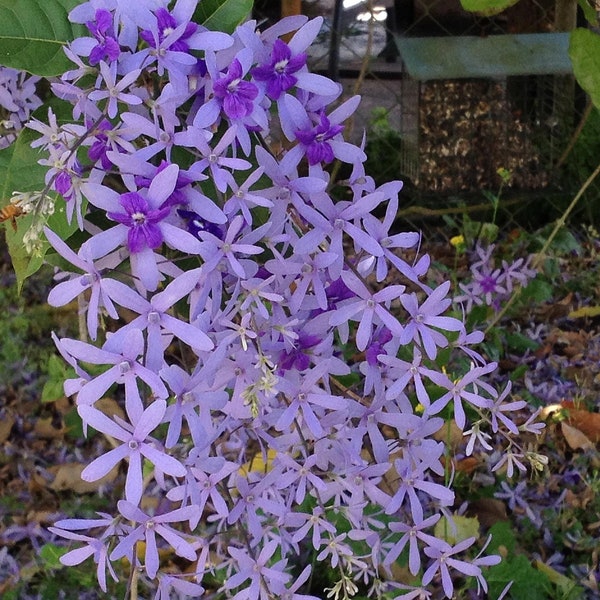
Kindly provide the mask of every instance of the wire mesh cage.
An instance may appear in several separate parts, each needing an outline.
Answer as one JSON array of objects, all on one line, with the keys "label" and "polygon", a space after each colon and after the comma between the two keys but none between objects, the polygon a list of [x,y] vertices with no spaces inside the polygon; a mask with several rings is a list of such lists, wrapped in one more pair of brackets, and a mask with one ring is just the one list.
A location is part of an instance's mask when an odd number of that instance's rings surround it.
[{"label": "wire mesh cage", "polygon": [[[514,193],[533,192],[533,197],[543,194],[550,204],[556,191],[557,207],[571,192],[557,178],[558,170],[584,112],[587,97],[575,85],[568,56],[568,32],[578,24],[577,0],[521,0],[498,15],[482,15],[463,10],[460,0],[303,0],[302,11],[309,16],[324,16],[323,30],[311,49],[311,69],[339,80],[344,85],[344,98],[357,92],[364,98],[353,123],[352,141],[359,142],[366,129],[369,170],[379,182],[401,178],[412,193],[404,197],[409,204],[423,204],[430,195],[467,198],[471,194],[481,197],[481,189],[497,190],[500,183],[498,168],[506,169],[513,175],[507,185]],[[442,51],[428,60],[442,69],[449,65],[447,74],[430,77],[411,74],[400,40],[419,40],[455,43],[468,53],[469,44],[497,40],[523,51],[514,60],[519,64],[495,71],[489,68],[490,58],[473,52],[466,66],[473,72],[456,74],[450,58]],[[336,10],[340,11],[338,44],[333,44]],[[482,74],[476,69],[477,62],[489,69]],[[547,44],[534,53],[534,45]],[[269,4],[276,9],[279,3],[275,0]]]},{"label": "wire mesh cage", "polygon": [[[410,47],[423,67],[410,74],[418,87],[418,120],[404,123],[408,127],[400,135],[417,144],[418,152],[411,154],[418,164],[405,167],[407,172],[418,173],[415,183],[419,189],[435,192],[471,192],[498,186],[498,168],[506,169],[512,173],[510,184],[514,189],[533,190],[547,187],[552,179],[552,170],[572,135],[576,119],[575,86],[573,77],[568,73],[567,34],[558,33],[575,25],[576,5],[572,4],[570,13],[557,12],[554,0],[523,0],[499,15],[483,16],[465,11],[458,0],[401,0],[395,3],[395,9],[404,11],[402,20],[396,14],[393,25],[400,50],[399,60],[406,61],[405,50]],[[404,39],[423,43],[403,44]],[[485,48],[489,48],[490,56],[485,56]]]}]

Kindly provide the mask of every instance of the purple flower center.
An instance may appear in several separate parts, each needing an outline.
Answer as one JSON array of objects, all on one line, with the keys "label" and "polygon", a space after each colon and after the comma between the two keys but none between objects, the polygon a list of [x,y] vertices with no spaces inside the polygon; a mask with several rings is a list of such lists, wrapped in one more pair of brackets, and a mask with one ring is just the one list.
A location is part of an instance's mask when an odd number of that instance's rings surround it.
[{"label": "purple flower center", "polygon": [[266,82],[267,86],[267,94],[271,99],[276,100],[286,91],[292,87],[297,83],[297,79],[293,74],[303,68],[306,64],[307,57],[306,53],[299,53],[293,57],[289,46],[281,40],[277,39],[274,43],[270,62],[252,69],[251,73],[256,80]]},{"label": "purple flower center", "polygon": [[335,157],[332,149],[328,141],[343,131],[344,127],[341,125],[332,125],[325,114],[321,112],[319,125],[311,129],[295,131],[295,135],[299,142],[306,147],[306,154],[309,165],[315,165],[322,162],[329,163],[333,161]]},{"label": "purple flower center", "polygon": [[258,94],[258,89],[255,84],[243,80],[243,70],[241,64],[238,59],[234,59],[231,64],[226,75],[215,82],[213,88],[215,97],[222,101],[223,110],[229,119],[237,119],[242,118],[251,114],[254,108],[253,102]]},{"label": "purple flower center", "polygon": [[497,282],[496,278],[495,278],[490,275],[483,277],[479,283],[484,293],[492,293],[496,291]]},{"label": "purple flower center", "polygon": [[136,192],[129,192],[121,195],[120,202],[126,213],[109,212],[107,217],[129,227],[127,245],[129,250],[134,253],[139,252],[146,248],[154,249],[160,246],[163,241],[162,233],[158,225],[170,212],[170,206],[164,206],[159,209],[151,209],[145,198]]}]

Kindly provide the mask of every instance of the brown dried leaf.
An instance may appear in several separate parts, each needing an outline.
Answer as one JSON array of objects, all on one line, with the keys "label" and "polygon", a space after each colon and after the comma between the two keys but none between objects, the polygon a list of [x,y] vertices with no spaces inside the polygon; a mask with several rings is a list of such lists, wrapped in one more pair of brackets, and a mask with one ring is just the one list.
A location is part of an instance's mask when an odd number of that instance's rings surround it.
[{"label": "brown dried leaf", "polygon": [[565,496],[565,505],[574,508],[580,508],[585,509],[588,505],[594,498],[594,491],[588,487],[583,490],[584,491],[579,493],[575,493],[571,490],[568,489]]},{"label": "brown dried leaf", "polygon": [[590,440],[583,432],[563,421],[561,424],[561,429],[567,443],[572,450],[576,450],[580,449],[585,450],[593,449],[594,445]]},{"label": "brown dried leaf", "polygon": [[122,419],[127,418],[123,410],[117,402],[112,398],[107,397],[103,397],[94,404],[94,407],[101,411],[109,417],[117,416]]},{"label": "brown dried leaf", "polygon": [[81,479],[81,473],[86,466],[80,463],[67,463],[58,467],[54,481],[48,486],[55,491],[59,491],[71,490],[80,494],[97,492],[100,487],[114,481],[118,473],[118,464],[105,476],[99,480],[94,482],[86,482]]},{"label": "brown dried leaf", "polygon": [[572,401],[564,401],[560,403],[565,410],[568,424],[578,429],[589,438],[592,443],[600,443],[600,413],[596,413],[576,408]]},{"label": "brown dried leaf", "polygon": [[39,438],[48,439],[53,439],[62,438],[66,430],[63,425],[58,429],[52,424],[53,418],[49,416],[48,418],[40,419],[36,420],[34,427],[34,431]]},{"label": "brown dried leaf", "polygon": [[434,433],[433,438],[437,441],[441,441],[450,446],[454,451],[460,446],[464,439],[463,432],[453,419],[449,421],[446,421],[438,431]]},{"label": "brown dried leaf", "polygon": [[508,517],[505,504],[500,500],[493,498],[482,498],[480,499],[469,502],[467,513],[468,516],[474,516],[478,518],[482,526],[486,528],[490,527],[499,521],[507,521]]},{"label": "brown dried leaf", "polygon": [[8,414],[3,417],[0,421],[0,443],[4,443],[9,437],[13,426],[15,422],[15,418],[12,415]]}]

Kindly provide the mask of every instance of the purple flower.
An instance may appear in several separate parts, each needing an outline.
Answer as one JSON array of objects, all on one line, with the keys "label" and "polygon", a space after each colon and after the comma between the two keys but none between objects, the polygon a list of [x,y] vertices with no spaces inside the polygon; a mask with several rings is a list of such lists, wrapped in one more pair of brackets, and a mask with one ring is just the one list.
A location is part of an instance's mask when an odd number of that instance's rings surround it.
[{"label": "purple flower", "polygon": [[[307,53],[305,51],[315,39],[321,28],[324,19],[318,17],[302,25],[287,44],[278,38],[274,40],[269,55],[262,61],[260,66],[253,68],[251,73],[255,80],[262,83],[266,86],[266,93],[272,100],[279,100],[282,94],[295,86],[305,91],[329,97],[336,97],[340,92],[340,86],[326,77],[308,72],[306,68]],[[264,33],[266,39],[272,34],[281,35],[286,33],[282,22]],[[292,25],[292,30],[297,28]],[[275,33],[276,28],[280,29]]]},{"label": "purple flower", "polygon": [[495,400],[490,408],[492,429],[494,433],[498,431],[499,427],[499,421],[504,424],[509,431],[517,436],[519,430],[516,424],[503,413],[515,412],[526,407],[527,403],[523,400],[516,400],[512,402],[505,402],[505,400],[510,393],[512,388],[512,382],[509,381],[500,395]]},{"label": "purple flower", "polygon": [[144,248],[156,249],[162,245],[163,239],[161,231],[157,224],[170,214],[170,207],[152,209],[145,198],[136,192],[128,192],[120,196],[119,202],[125,213],[108,212],[107,217],[128,227],[127,240],[127,246],[130,252],[141,252]]},{"label": "purple flower", "polygon": [[307,53],[299,53],[293,57],[289,46],[278,38],[273,44],[272,53],[269,62],[251,70],[252,75],[255,79],[266,83],[267,95],[274,100],[278,100],[282,93],[288,90],[295,85],[298,81],[294,74],[306,65]]},{"label": "purple flower", "polygon": [[101,270],[105,268],[109,269],[117,266],[122,261],[116,256],[109,256],[95,264],[92,260],[86,257],[86,252],[81,249],[78,255],[50,229],[45,228],[44,232],[49,242],[61,256],[83,271],[84,275],[62,273],[70,276],[68,280],[59,283],[49,292],[48,303],[52,306],[64,306],[87,290],[91,290],[87,304],[87,326],[90,337],[96,341],[100,308],[104,309],[111,318],[118,319],[118,314],[113,302],[119,303],[118,296],[111,296],[111,292],[104,285],[105,281],[102,277]]},{"label": "purple flower", "polygon": [[289,159],[297,165],[304,155],[307,159],[310,167],[331,162],[336,158],[344,162],[353,163],[357,160],[366,160],[366,156],[360,148],[343,140],[341,134],[343,127],[340,123],[350,117],[356,109],[360,101],[360,96],[355,96],[346,101],[327,116],[323,110],[310,114],[298,99],[286,94],[281,105],[285,108],[281,124],[286,137],[291,141],[296,140],[300,143],[289,151]]},{"label": "purple flower", "polygon": [[451,305],[451,300],[445,297],[450,289],[450,282],[447,281],[436,288],[419,307],[416,293],[402,295],[400,299],[402,304],[409,314],[411,319],[405,328],[401,340],[401,344],[406,344],[413,340],[421,343],[428,357],[433,360],[437,357],[437,347],[445,348],[449,343],[446,337],[436,329],[447,331],[460,331],[464,329],[464,324],[456,318],[440,316]]},{"label": "purple flower", "polygon": [[359,314],[359,324],[356,334],[356,345],[359,351],[365,350],[371,338],[374,324],[384,324],[394,335],[402,335],[403,329],[395,316],[390,312],[389,307],[391,301],[401,296],[405,288],[400,285],[392,285],[373,294],[356,275],[350,271],[342,271],[342,278],[344,282],[356,295],[354,299],[340,303],[329,319],[329,323],[334,326],[341,325]]},{"label": "purple flower", "polygon": [[[177,28],[179,24],[173,15],[164,8],[159,8],[156,12],[156,28],[154,31],[146,30],[140,32],[140,37],[151,47],[157,50],[165,41]],[[197,31],[198,27],[196,23],[188,22],[178,36],[170,40],[167,48],[173,51],[180,52],[188,52],[190,48],[186,41]]]},{"label": "purple flower", "polygon": [[329,141],[339,135],[345,128],[341,125],[332,125],[330,121],[322,111],[319,116],[319,124],[311,129],[303,130],[297,130],[295,133],[296,138],[301,144],[305,146],[305,152],[309,165],[315,165],[321,163],[332,163],[335,157],[333,149]]},{"label": "purple flower", "polygon": [[229,546],[228,551],[237,564],[237,572],[226,580],[223,588],[230,590],[239,587],[249,579],[251,583],[233,596],[232,600],[256,600],[268,597],[267,591],[264,586],[266,582],[276,581],[280,584],[286,584],[291,580],[291,575],[283,572],[286,561],[281,559],[271,566],[266,566],[279,546],[278,541],[274,540],[265,544],[256,558],[254,559],[249,555],[248,550]]},{"label": "purple flower", "polygon": [[185,467],[177,460],[158,449],[154,441],[148,435],[161,424],[166,410],[166,401],[158,399],[152,402],[136,420],[134,427],[124,422],[120,424],[97,409],[87,405],[79,405],[78,411],[84,423],[122,442],[122,444],[102,455],[86,466],[81,475],[82,479],[89,482],[98,480],[105,476],[122,460],[128,459],[128,466],[125,490],[125,498],[134,505],[140,504],[144,489],[142,470],[142,456],[163,472],[180,478],[186,474]]},{"label": "purple flower", "polygon": [[384,561],[384,565],[388,566],[395,562],[408,542],[409,548],[409,569],[411,573],[416,576],[421,568],[421,554],[417,540],[419,539],[429,545],[434,545],[439,542],[434,536],[424,533],[424,530],[433,527],[439,520],[441,515],[437,514],[431,516],[424,520],[411,525],[401,522],[393,522],[389,524],[390,531],[403,533],[402,537],[389,549]]},{"label": "purple flower", "polygon": [[97,65],[100,61],[105,60],[109,63],[117,60],[120,54],[120,49],[119,44],[114,35],[113,28],[113,15],[105,9],[95,11],[95,22],[89,21],[85,24],[94,37],[97,43],[91,50],[89,54],[89,59],[90,65]]},{"label": "purple flower", "polygon": [[205,332],[195,325],[177,319],[168,312],[178,300],[189,294],[199,281],[200,269],[193,269],[183,273],[171,281],[167,287],[162,291],[153,295],[150,302],[117,280],[110,280],[105,283],[112,295],[119,297],[119,304],[136,312],[140,315],[129,322],[111,337],[112,343],[119,344],[122,338],[132,330],[146,330],[147,336],[146,367],[156,373],[162,368],[164,361],[163,357],[165,344],[163,340],[165,333],[171,334],[199,352],[212,350],[214,345]]},{"label": "purple flower", "polygon": [[231,119],[240,119],[251,114],[254,108],[254,101],[258,94],[258,90],[255,85],[242,79],[244,75],[240,61],[236,58],[231,62],[226,75],[214,82],[213,89],[215,97],[221,100],[224,112],[227,117]]},{"label": "purple flower", "polygon": [[423,585],[428,585],[439,570],[441,575],[442,587],[447,598],[452,598],[454,588],[451,574],[449,568],[450,567],[463,574],[470,576],[481,576],[481,569],[477,566],[471,563],[455,558],[454,555],[464,551],[471,546],[477,539],[473,537],[462,541],[452,546],[441,540],[435,540],[435,544],[429,546],[424,549],[425,554],[435,560],[427,569],[423,575],[422,581]]},{"label": "purple flower", "polygon": [[151,579],[156,577],[160,563],[156,539],[156,535],[162,537],[174,551],[178,555],[190,561],[194,561],[198,557],[195,548],[190,542],[183,538],[179,532],[168,524],[195,520],[199,517],[197,507],[191,506],[180,508],[166,513],[149,516],[130,501],[119,500],[118,505],[118,510],[125,518],[139,524],[132,531],[119,542],[110,555],[112,561],[126,556],[130,558],[134,555],[136,542],[145,540],[145,568],[148,575]]},{"label": "purple flower", "polygon": [[[106,571],[107,569],[114,581],[118,581],[117,576],[108,558],[108,539],[106,534],[99,538],[77,533],[63,529],[62,528],[68,526],[68,520],[56,522],[57,527],[50,527],[49,531],[67,539],[75,541],[84,542],[84,545],[80,547],[63,554],[60,558],[61,565],[72,566],[80,564],[91,556],[97,565],[96,575],[101,589],[107,594]],[[99,520],[100,523],[104,524],[106,520]]]},{"label": "purple flower", "polygon": [[451,505],[454,500],[454,493],[443,485],[429,481],[421,465],[413,465],[412,461],[404,458],[394,460],[394,468],[399,477],[399,487],[385,509],[386,514],[393,514],[399,511],[407,497],[410,505],[410,512],[415,523],[421,523],[424,519],[423,499],[417,494],[418,490],[437,500],[443,505]]},{"label": "purple flower", "polygon": [[105,186],[93,183],[83,184],[83,192],[92,204],[107,211],[108,216],[113,220],[118,221],[118,225],[92,237],[82,246],[89,249],[92,258],[99,258],[121,245],[126,245],[132,254],[131,257],[133,274],[139,277],[145,288],[151,291],[156,289],[160,277],[153,250],[159,247],[163,241],[172,247],[187,253],[195,254],[201,249],[201,243],[186,231],[169,222],[166,218],[171,212],[170,206],[163,207],[174,191],[179,173],[179,166],[172,164],[156,174],[147,190],[143,189],[137,191],[120,194]]},{"label": "purple flower", "polygon": [[142,403],[137,381],[138,377],[147,384],[155,395],[165,399],[168,395],[167,389],[156,374],[140,364],[136,359],[144,352],[144,342],[142,332],[137,329],[132,329],[119,339],[118,345],[110,337],[101,349],[78,340],[64,338],[60,340],[63,350],[73,357],[84,362],[101,365],[112,364],[113,366],[96,377],[83,384],[78,394],[77,400],[80,405],[90,405],[94,403],[115,383],[121,383],[125,384],[126,402],[126,409],[133,423],[142,413]]},{"label": "purple flower", "polygon": [[488,384],[480,380],[481,376],[490,373],[496,369],[498,363],[491,363],[482,367],[472,367],[464,376],[453,382],[446,375],[433,371],[429,372],[429,378],[435,383],[449,390],[429,406],[425,413],[429,415],[438,413],[452,400],[454,404],[454,417],[458,426],[463,429],[465,425],[466,418],[462,402],[464,400],[473,405],[480,408],[489,409],[492,405],[492,400],[482,395],[479,391],[480,387],[491,396],[495,395],[494,389]]},{"label": "purple flower", "polygon": [[138,68],[129,72],[116,84],[116,62],[109,66],[106,62],[100,61],[100,69],[106,89],[95,90],[89,93],[88,98],[96,102],[100,100],[107,99],[107,113],[110,118],[116,117],[118,109],[117,103],[120,101],[128,105],[138,105],[142,103],[142,99],[138,96],[124,91],[137,80],[141,72]]}]

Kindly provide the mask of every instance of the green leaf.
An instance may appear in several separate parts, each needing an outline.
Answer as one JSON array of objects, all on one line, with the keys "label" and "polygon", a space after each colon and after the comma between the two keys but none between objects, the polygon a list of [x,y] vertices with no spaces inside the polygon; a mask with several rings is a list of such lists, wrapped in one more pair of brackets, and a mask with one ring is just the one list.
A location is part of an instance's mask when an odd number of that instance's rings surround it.
[{"label": "green leaf", "polygon": [[[30,143],[38,134],[28,129],[23,129],[14,144],[7,148],[0,150],[0,206],[7,206],[14,191],[25,192],[42,191],[46,185],[44,180],[47,168],[37,162],[42,156],[37,149],[31,148]],[[44,261],[44,256],[50,245],[44,240],[39,253],[35,256],[30,256],[25,249],[23,237],[33,222],[33,214],[26,214],[16,220],[17,230],[14,230],[10,221],[5,222],[5,237],[17,279],[18,290],[20,290],[26,278],[35,273],[42,265]],[[60,198],[56,204],[55,212],[48,220],[48,225],[63,239],[67,239],[77,227],[75,218],[69,226],[65,216],[65,202]],[[56,199],[57,195],[51,194]]]},{"label": "green leaf", "polygon": [[78,4],[79,0],[0,0],[0,64],[45,77],[60,75],[69,68],[72,64],[63,52],[63,46],[77,37],[84,35],[85,27],[68,22],[68,12]]},{"label": "green leaf", "polygon": [[194,20],[211,30],[232,33],[236,27],[246,20],[252,9],[253,0],[203,0],[199,4],[194,14]]},{"label": "green leaf", "polygon": [[590,30],[582,28],[577,28],[571,32],[570,39],[569,55],[573,64],[573,70],[577,81],[584,91],[588,93],[594,105],[600,109],[600,36]]},{"label": "green leaf", "polygon": [[64,567],[60,562],[60,557],[65,554],[69,550],[66,548],[55,545],[56,544],[47,543],[39,550],[39,557],[41,558],[46,569],[60,569]]},{"label": "green leaf", "polygon": [[519,0],[461,0],[461,4],[464,9],[471,12],[475,12],[485,16],[490,16],[498,14],[507,8],[517,3]]},{"label": "green leaf", "polygon": [[527,336],[518,332],[515,332],[506,334],[506,339],[509,349],[518,351],[519,352],[525,352],[526,350],[530,350],[535,351],[539,347],[539,343],[531,339]]},{"label": "green leaf", "polygon": [[532,301],[535,303],[542,303],[551,300],[553,296],[553,289],[551,285],[545,281],[539,278],[536,278],[529,282],[529,284],[521,291],[521,299],[525,301]]},{"label": "green leaf", "polygon": [[[77,411],[76,407],[74,407],[64,415],[63,420],[64,424],[67,429],[66,436],[74,440],[79,440],[85,437],[82,420]],[[95,430],[88,428],[88,433],[87,437],[90,438],[95,434]]]},{"label": "green leaf", "polygon": [[551,567],[539,560],[535,560],[534,563],[538,570],[545,574],[548,578],[557,588],[562,598],[572,600],[582,598],[584,592],[583,588],[577,585],[575,581],[561,574]]},{"label": "green leaf", "polygon": [[514,553],[516,542],[515,535],[511,525],[505,521],[499,521],[490,528],[489,533],[492,537],[490,544],[488,548],[488,553],[499,552],[501,547],[503,547],[505,551],[513,555]]},{"label": "green leaf", "polygon": [[592,6],[588,0],[578,0],[578,3],[581,8],[583,12],[584,16],[590,25],[594,26],[598,26],[598,19],[596,11],[595,6]]},{"label": "green leaf", "polygon": [[42,403],[54,402],[64,396],[64,382],[70,375],[69,370],[65,362],[56,355],[52,354],[48,360],[48,379],[44,385],[41,396]]},{"label": "green leaf", "polygon": [[524,555],[509,556],[497,565],[490,567],[485,574],[489,587],[489,598],[497,598],[506,585],[511,581],[513,582],[508,597],[514,600],[520,600],[524,598],[528,600],[549,600],[552,596],[550,595],[551,587],[547,576],[533,567]]}]

